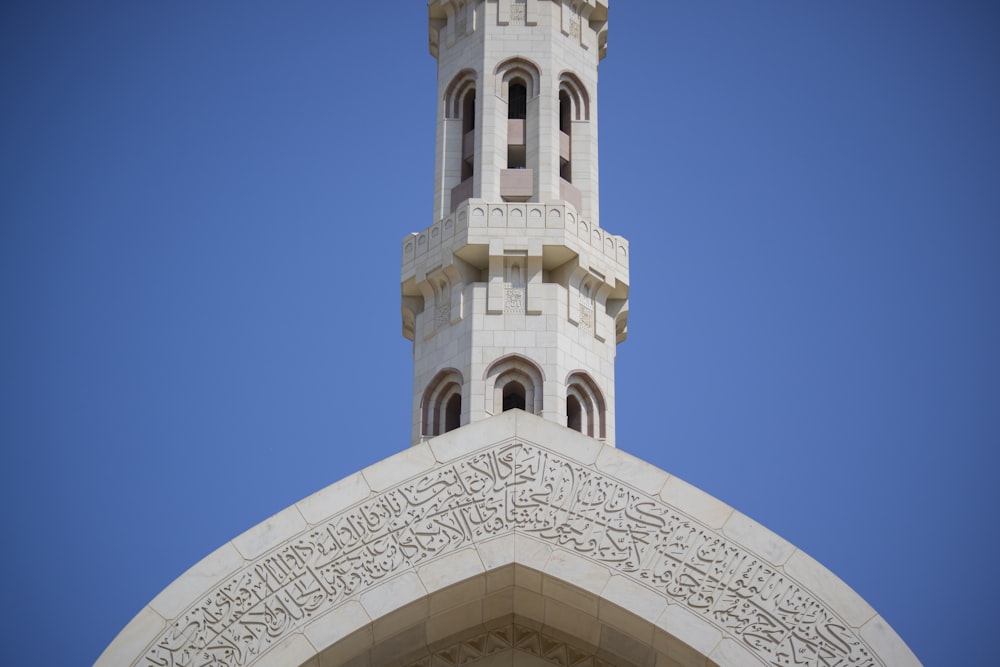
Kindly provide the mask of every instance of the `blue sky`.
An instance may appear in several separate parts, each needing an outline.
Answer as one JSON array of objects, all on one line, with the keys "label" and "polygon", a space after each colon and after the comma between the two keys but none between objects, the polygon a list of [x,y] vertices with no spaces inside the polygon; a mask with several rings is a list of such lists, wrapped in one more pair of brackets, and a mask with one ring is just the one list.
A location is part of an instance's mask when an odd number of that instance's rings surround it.
[{"label": "blue sky", "polygon": [[[436,77],[426,46],[425,3],[262,2],[7,2],[0,7],[0,431],[5,457],[0,473],[7,664],[90,664],[141,607],[198,559],[260,520],[343,476],[403,449],[409,443],[411,344],[400,335],[398,271],[401,237],[431,224]],[[776,531],[838,574],[885,616],[926,665],[994,662],[998,487],[994,480],[1000,457],[1000,14],[992,1],[733,1],[614,2],[599,95],[603,226],[632,242],[630,338],[618,349],[617,445],[706,490]]]}]

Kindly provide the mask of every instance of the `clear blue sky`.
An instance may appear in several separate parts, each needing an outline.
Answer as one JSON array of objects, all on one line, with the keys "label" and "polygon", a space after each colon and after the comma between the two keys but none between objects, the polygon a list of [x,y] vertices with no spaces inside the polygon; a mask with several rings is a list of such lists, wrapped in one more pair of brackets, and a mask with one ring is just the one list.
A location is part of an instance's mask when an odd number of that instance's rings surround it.
[{"label": "clear blue sky", "polygon": [[[5,0],[0,10],[0,481],[3,537],[5,664],[89,665],[140,608],[195,561],[265,517],[408,444],[412,364],[409,342],[400,335],[398,274],[401,237],[431,224],[436,81],[421,2],[146,2]],[[603,226],[632,242],[631,332],[618,354],[618,445],[724,500],[782,535],[837,573],[882,613],[927,665],[989,665],[996,661],[1000,414],[1000,11],[995,2],[916,0],[615,1],[599,96]]]}]

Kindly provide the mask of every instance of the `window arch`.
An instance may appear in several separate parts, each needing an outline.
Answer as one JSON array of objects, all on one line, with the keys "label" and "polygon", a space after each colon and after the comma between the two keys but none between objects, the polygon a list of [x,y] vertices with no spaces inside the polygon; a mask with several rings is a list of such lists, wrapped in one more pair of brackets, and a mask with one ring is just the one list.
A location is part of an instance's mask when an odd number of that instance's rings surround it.
[{"label": "window arch", "polygon": [[567,379],[566,386],[566,415],[568,427],[591,437],[602,439],[606,437],[606,408],[604,399],[596,384],[587,374],[578,371],[570,374]]},{"label": "window arch", "polygon": [[519,78],[525,87],[527,101],[539,95],[540,69],[535,63],[524,58],[514,57],[501,62],[496,66],[494,73],[497,78],[496,87],[503,99],[509,102],[509,88],[512,81]]},{"label": "window arch", "polygon": [[466,110],[463,105],[468,93],[472,93],[474,98],[476,87],[476,72],[471,69],[463,69],[454,77],[445,90],[444,98],[445,110],[445,117],[449,119],[462,119]]},{"label": "window arch", "polygon": [[568,120],[577,121],[590,121],[590,100],[586,89],[578,77],[570,72],[563,72],[559,78],[559,86],[560,98],[562,98],[562,93],[566,93]]},{"label": "window arch", "polygon": [[471,69],[464,69],[455,76],[445,90],[444,97],[444,113],[445,119],[461,125],[448,131],[446,141],[456,143],[460,150],[454,151],[455,157],[448,160],[458,160],[457,164],[449,163],[449,168],[457,175],[450,192],[450,208],[453,212],[459,203],[470,198],[473,193],[473,178],[475,166],[475,137],[477,98],[476,72]]},{"label": "window arch", "polygon": [[534,414],[542,414],[543,404],[543,375],[539,367],[526,358],[516,355],[512,355],[493,362],[486,374],[486,383],[487,411],[490,407],[489,400],[492,396],[492,413],[496,414],[511,409],[521,409]]},{"label": "window arch", "polygon": [[463,380],[461,374],[453,369],[445,369],[438,373],[425,390],[421,403],[421,434],[425,436],[436,436],[457,428],[461,425],[462,405],[462,390]]}]

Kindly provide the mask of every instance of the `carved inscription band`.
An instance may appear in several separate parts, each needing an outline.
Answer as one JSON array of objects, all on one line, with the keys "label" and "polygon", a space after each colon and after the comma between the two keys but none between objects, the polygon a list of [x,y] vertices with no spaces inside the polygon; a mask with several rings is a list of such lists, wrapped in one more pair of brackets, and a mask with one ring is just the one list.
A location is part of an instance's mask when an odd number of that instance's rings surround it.
[{"label": "carved inscription band", "polygon": [[144,667],[238,667],[249,664],[285,636],[374,585],[446,553],[514,530],[595,561],[694,611],[770,665],[875,667],[882,664],[853,629],[803,586],[757,556],[660,501],[592,469],[532,445],[512,441],[443,466],[370,499],[305,532],[247,566],[188,609],[156,640],[138,664]]}]

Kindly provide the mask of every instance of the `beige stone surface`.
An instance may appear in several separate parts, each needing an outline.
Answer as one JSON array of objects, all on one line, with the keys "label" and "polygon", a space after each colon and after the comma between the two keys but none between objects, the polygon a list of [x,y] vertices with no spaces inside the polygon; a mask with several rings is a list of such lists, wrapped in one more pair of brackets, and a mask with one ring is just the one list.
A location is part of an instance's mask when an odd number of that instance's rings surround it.
[{"label": "beige stone surface", "polygon": [[425,590],[432,593],[467,580],[486,571],[477,551],[473,548],[463,549],[442,557],[418,568],[417,572]]},{"label": "beige stone surface", "polygon": [[597,459],[596,464],[597,469],[617,479],[628,480],[630,485],[650,495],[659,494],[671,475],[644,461],[615,448],[603,447]]},{"label": "beige stone surface", "polygon": [[150,602],[149,607],[164,618],[173,618],[189,606],[192,600],[221,579],[234,572],[245,564],[244,558],[232,543],[227,543],[206,557],[173,582]]},{"label": "beige stone surface", "polygon": [[304,635],[296,633],[284,638],[259,659],[255,664],[260,667],[287,667],[287,665],[300,665],[314,659],[316,655],[316,648],[307,640]]},{"label": "beige stone surface", "polygon": [[677,604],[670,604],[656,621],[656,625],[667,633],[667,637],[660,635],[660,643],[654,642],[660,650],[683,664],[691,661],[698,662],[692,657],[696,655],[703,657],[711,654],[722,638],[722,632],[701,616]]},{"label": "beige stone surface", "polygon": [[392,611],[422,598],[427,594],[418,576],[412,572],[407,572],[371,588],[360,596],[361,603],[369,617],[374,619],[379,618]]},{"label": "beige stone surface", "polygon": [[919,667],[920,663],[911,650],[892,629],[881,616],[875,616],[863,625],[861,629],[861,635],[873,648],[878,656],[884,660],[890,667]]},{"label": "beige stone surface", "polygon": [[724,525],[722,531],[725,535],[765,558],[768,562],[778,565],[784,564],[795,551],[795,546],[738,511],[734,511]]},{"label": "beige stone surface", "polygon": [[394,636],[407,629],[424,622],[430,616],[430,599],[425,597],[400,607],[375,620],[371,625],[374,644],[380,643]]},{"label": "beige stone surface", "polygon": [[359,472],[348,476],[333,484],[300,501],[295,505],[305,520],[310,524],[315,524],[361,501],[370,496],[372,492],[363,475]]},{"label": "beige stone surface", "polygon": [[304,628],[303,634],[316,649],[320,651],[369,626],[372,620],[358,601],[351,601],[332,610]]},{"label": "beige stone surface", "polygon": [[634,580],[620,575],[616,575],[610,578],[602,593],[602,598],[621,607],[651,623],[660,618],[667,606],[667,602],[664,596],[638,583]]},{"label": "beige stone surface", "polygon": [[[728,507],[670,476],[659,495],[647,490],[656,484],[636,484],[635,466],[599,465],[616,457],[600,454],[590,466],[543,447],[548,433],[563,428],[522,412],[514,418],[504,415],[487,428],[470,427],[462,444],[451,443],[449,462],[425,469],[433,441],[367,469],[365,479],[397,480],[396,485],[353,503],[359,493],[334,489],[297,508],[344,507],[339,512],[309,526],[294,506],[212,554],[165,590],[155,603],[164,618],[147,608],[112,644],[99,666],[133,664],[150,667],[175,648],[163,633],[172,623],[207,630],[230,609],[242,591],[270,591],[267,605],[309,605],[287,629],[254,655],[270,655],[275,644],[295,635],[307,639],[323,665],[338,663],[329,649],[338,646],[340,658],[370,662],[393,646],[411,646],[420,637],[443,641],[453,632],[513,619],[528,626],[566,633],[576,626],[585,644],[618,645],[632,651],[644,645],[648,660],[698,665],[703,657],[736,664],[750,648],[718,611],[708,615],[694,597],[703,571],[736,582],[753,576],[757,589],[731,588],[738,597],[766,609],[783,595],[795,595],[814,610],[809,617],[847,623],[857,645],[874,657],[886,653],[885,666],[918,664],[892,630],[839,579],[780,538]],[[248,598],[246,607],[225,628],[253,618],[265,609]],[[590,491],[573,499],[566,489],[598,489],[616,502],[607,505]],[[342,556],[330,561],[333,534],[344,540]],[[377,534],[365,539],[353,527],[367,522]],[[331,601],[316,592],[331,586],[344,591]],[[410,525],[436,525],[441,529],[411,533]],[[724,526],[722,530],[698,523],[696,515]],[[288,640],[290,655],[304,646],[297,640]],[[690,546],[678,550],[669,547],[679,537]],[[713,600],[727,595],[712,582]],[[190,641],[212,642],[212,634],[201,634]],[[493,437],[499,444],[486,443],[475,435]],[[845,657],[867,665],[860,655]],[[362,489],[354,479],[347,488]]]},{"label": "beige stone surface", "polygon": [[244,558],[252,560],[306,528],[306,522],[296,507],[292,506],[280,512],[235,538],[232,543]]},{"label": "beige stone surface", "polygon": [[552,553],[545,567],[545,572],[551,575],[550,579],[567,581],[572,582],[575,586],[598,596],[604,589],[612,575],[608,568],[583,557],[566,550],[557,550]]},{"label": "beige stone surface", "polygon": [[94,667],[114,667],[131,664],[137,657],[141,656],[147,645],[156,639],[167,625],[163,618],[146,606],[133,618],[97,660]]},{"label": "beige stone surface", "polygon": [[783,569],[826,603],[850,625],[855,628],[859,627],[876,615],[873,608],[845,583],[834,574],[802,551],[796,551],[785,564]]},{"label": "beige stone surface", "polygon": [[426,640],[428,644],[442,640],[454,634],[456,627],[480,627],[483,621],[482,599],[477,599],[441,612],[430,617],[427,622],[426,633]]},{"label": "beige stone surface", "polygon": [[436,461],[429,447],[425,444],[421,444],[409,448],[392,457],[377,464],[364,469],[361,473],[373,491],[380,492],[431,469],[435,466]]},{"label": "beige stone surface", "polygon": [[679,478],[671,476],[665,484],[659,496],[667,503],[714,529],[720,529],[731,516],[734,510],[724,503]]},{"label": "beige stone surface", "polygon": [[515,561],[515,536],[512,532],[504,535],[486,540],[477,544],[476,547],[483,565],[486,570],[498,569],[511,564]]},{"label": "beige stone surface", "polygon": [[546,627],[555,629],[572,636],[585,643],[595,645],[600,644],[601,624],[596,617],[596,613],[589,613],[573,605],[566,604],[556,599],[546,599],[544,605],[545,612],[544,621]]}]

